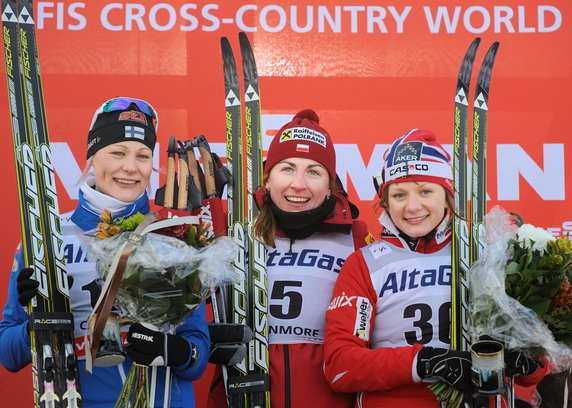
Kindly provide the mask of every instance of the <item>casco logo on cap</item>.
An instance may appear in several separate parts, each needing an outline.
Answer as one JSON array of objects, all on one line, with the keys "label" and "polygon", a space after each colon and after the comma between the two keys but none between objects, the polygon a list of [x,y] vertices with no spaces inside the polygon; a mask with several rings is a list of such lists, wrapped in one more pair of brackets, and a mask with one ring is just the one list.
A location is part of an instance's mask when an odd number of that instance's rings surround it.
[{"label": "casco logo on cap", "polygon": [[422,163],[410,164],[405,163],[388,168],[389,176],[392,177],[398,175],[404,177],[410,175],[417,174],[421,175],[425,173],[429,174],[430,169],[428,164]]},{"label": "casco logo on cap", "polygon": [[312,129],[304,127],[294,127],[286,130],[281,134],[279,142],[281,143],[286,141],[293,140],[302,140],[312,142],[319,144],[324,147],[326,147],[326,137],[322,134]]}]

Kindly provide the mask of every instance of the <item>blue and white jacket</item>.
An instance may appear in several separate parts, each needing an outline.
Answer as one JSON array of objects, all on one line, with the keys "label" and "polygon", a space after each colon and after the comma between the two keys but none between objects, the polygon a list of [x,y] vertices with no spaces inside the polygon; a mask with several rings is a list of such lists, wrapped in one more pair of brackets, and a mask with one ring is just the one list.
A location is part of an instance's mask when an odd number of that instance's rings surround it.
[{"label": "blue and white jacket", "polygon": [[[73,279],[70,295],[74,317],[74,327],[75,347],[79,362],[80,384],[84,408],[106,408],[114,406],[132,362],[128,356],[121,365],[110,367],[93,367],[93,374],[88,374],[84,371],[85,365],[85,352],[84,335],[87,328],[87,320],[99,295],[100,287],[97,282],[100,278],[93,262],[89,262],[81,246],[80,235],[95,229],[101,211],[93,209],[85,198],[83,192],[92,197],[95,191],[85,184],[81,186],[78,206],[69,219],[62,215],[62,229],[67,272]],[[10,371],[16,372],[31,363],[30,338],[27,328],[28,316],[18,301],[17,284],[17,275],[24,266],[22,255],[18,247],[11,273],[7,303],[3,310],[3,318],[0,324],[0,364]],[[195,407],[195,401],[192,381],[199,379],[204,372],[208,361],[210,340],[205,318],[205,305],[203,304],[177,328],[176,333],[195,346],[198,352],[198,361],[188,368],[189,360],[181,366],[172,368],[171,407],[190,408]],[[117,212],[112,212],[114,217],[128,216],[138,212],[149,213],[149,199],[146,193]],[[157,384],[156,407],[162,406],[164,387],[165,367],[159,367]],[[122,326],[122,337],[125,338],[129,326]]]}]

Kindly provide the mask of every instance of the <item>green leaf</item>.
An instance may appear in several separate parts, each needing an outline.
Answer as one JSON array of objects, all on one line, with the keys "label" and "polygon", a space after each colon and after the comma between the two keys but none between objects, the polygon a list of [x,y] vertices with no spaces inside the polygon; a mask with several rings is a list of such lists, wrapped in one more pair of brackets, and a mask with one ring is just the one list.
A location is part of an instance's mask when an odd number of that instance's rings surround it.
[{"label": "green leaf", "polygon": [[534,297],[536,298],[531,298],[526,306],[533,310],[538,316],[543,316],[546,312],[550,306],[551,300],[550,298],[542,298]]},{"label": "green leaf", "polygon": [[520,271],[518,262],[512,261],[507,265],[506,270],[506,275],[515,275],[515,274],[519,275],[520,273],[519,274]]}]

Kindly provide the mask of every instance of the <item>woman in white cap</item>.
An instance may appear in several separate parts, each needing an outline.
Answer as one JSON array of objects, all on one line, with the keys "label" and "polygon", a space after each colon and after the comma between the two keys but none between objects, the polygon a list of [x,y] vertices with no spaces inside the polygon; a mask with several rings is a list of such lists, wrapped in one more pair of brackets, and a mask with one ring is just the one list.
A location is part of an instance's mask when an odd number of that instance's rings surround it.
[{"label": "woman in white cap", "polygon": [[[325,374],[332,388],[344,392],[358,392],[359,407],[410,408],[438,407],[439,403],[428,389],[426,381],[444,381],[465,393],[472,394],[470,352],[450,350],[451,260],[451,223],[454,198],[450,157],[430,131],[415,129],[397,139],[385,153],[382,171],[375,184],[383,212],[379,220],[383,228],[380,241],[358,250],[347,259],[340,273],[333,292],[332,302],[326,315],[325,358]],[[547,367],[517,352],[506,354],[506,375],[520,377],[516,380],[524,385],[532,385],[544,377]]]},{"label": "woman in white cap", "polygon": [[[365,223],[357,220],[357,208],[352,206],[336,185],[336,159],[334,147],[327,131],[320,126],[317,114],[311,110],[303,110],[279,130],[269,148],[264,168],[264,186],[254,193],[260,213],[255,226],[255,234],[265,242],[268,250],[267,262],[269,321],[270,386],[271,407],[349,408],[353,406],[354,395],[335,392],[328,386],[323,371],[324,316],[329,304],[332,289],[345,258],[356,249],[371,242]],[[209,395],[209,408],[226,406],[220,373],[215,373],[215,384],[219,388]]]},{"label": "woman in white cap", "polygon": [[[157,112],[147,102],[138,99],[119,97],[105,101],[94,115],[87,141],[87,161],[79,191],[78,205],[70,218],[62,217],[63,246],[66,259],[66,268],[71,285],[70,292],[71,305],[74,318],[74,333],[83,408],[106,408],[114,406],[126,376],[133,361],[147,365],[153,361],[161,360],[163,365],[172,367],[173,376],[170,407],[194,407],[194,396],[192,382],[202,375],[206,367],[209,351],[209,338],[205,320],[205,306],[203,305],[179,327],[174,335],[157,332],[138,324],[123,327],[122,337],[130,344],[127,348],[128,356],[122,364],[110,367],[93,367],[93,374],[85,374],[85,352],[84,335],[87,328],[87,320],[100,293],[99,276],[94,263],[88,261],[81,247],[80,236],[94,230],[104,209],[109,209],[114,218],[130,216],[138,212],[146,214],[150,211],[147,189],[153,169],[152,160],[158,122]],[[0,363],[10,371],[17,371],[31,363],[28,317],[24,308],[38,291],[38,282],[32,278],[33,270],[26,265],[19,247],[15,257],[9,287],[8,300],[3,312],[3,319],[0,323]],[[156,406],[162,406],[164,385],[164,367],[160,367],[157,386]],[[137,341],[136,338],[145,338],[151,341]]]}]

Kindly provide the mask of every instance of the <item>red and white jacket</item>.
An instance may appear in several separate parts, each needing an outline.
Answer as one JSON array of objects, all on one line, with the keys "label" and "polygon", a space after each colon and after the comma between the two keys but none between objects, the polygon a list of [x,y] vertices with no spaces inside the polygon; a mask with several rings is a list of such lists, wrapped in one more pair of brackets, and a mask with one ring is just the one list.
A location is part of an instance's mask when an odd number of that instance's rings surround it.
[{"label": "red and white jacket", "polygon": [[[401,237],[388,215],[384,213],[380,218],[384,230],[381,241],[374,243],[355,252],[346,260],[335,285],[331,303],[326,314],[325,359],[325,375],[333,390],[344,392],[358,392],[356,406],[363,407],[436,408],[439,404],[416,373],[416,354],[422,346],[449,348],[450,307],[451,297],[451,234],[448,215],[430,236],[414,240],[407,240]],[[544,370],[539,370],[530,377],[517,377],[517,381],[523,385],[535,385],[544,375]]]},{"label": "red and white jacket", "polygon": [[[317,408],[348,408],[353,406],[356,395],[335,392],[329,386],[323,371],[323,344],[325,323],[324,316],[329,304],[334,285],[345,259],[355,250],[373,241],[364,222],[352,219],[349,205],[346,199],[339,195],[333,215],[323,222],[334,225],[347,225],[349,233],[327,232],[317,232],[307,238],[292,241],[281,232],[277,232],[275,248],[268,248],[267,266],[269,321],[269,344],[271,393],[271,406],[282,408],[312,407]],[[208,403],[209,408],[226,407],[220,368],[216,368]]]}]

